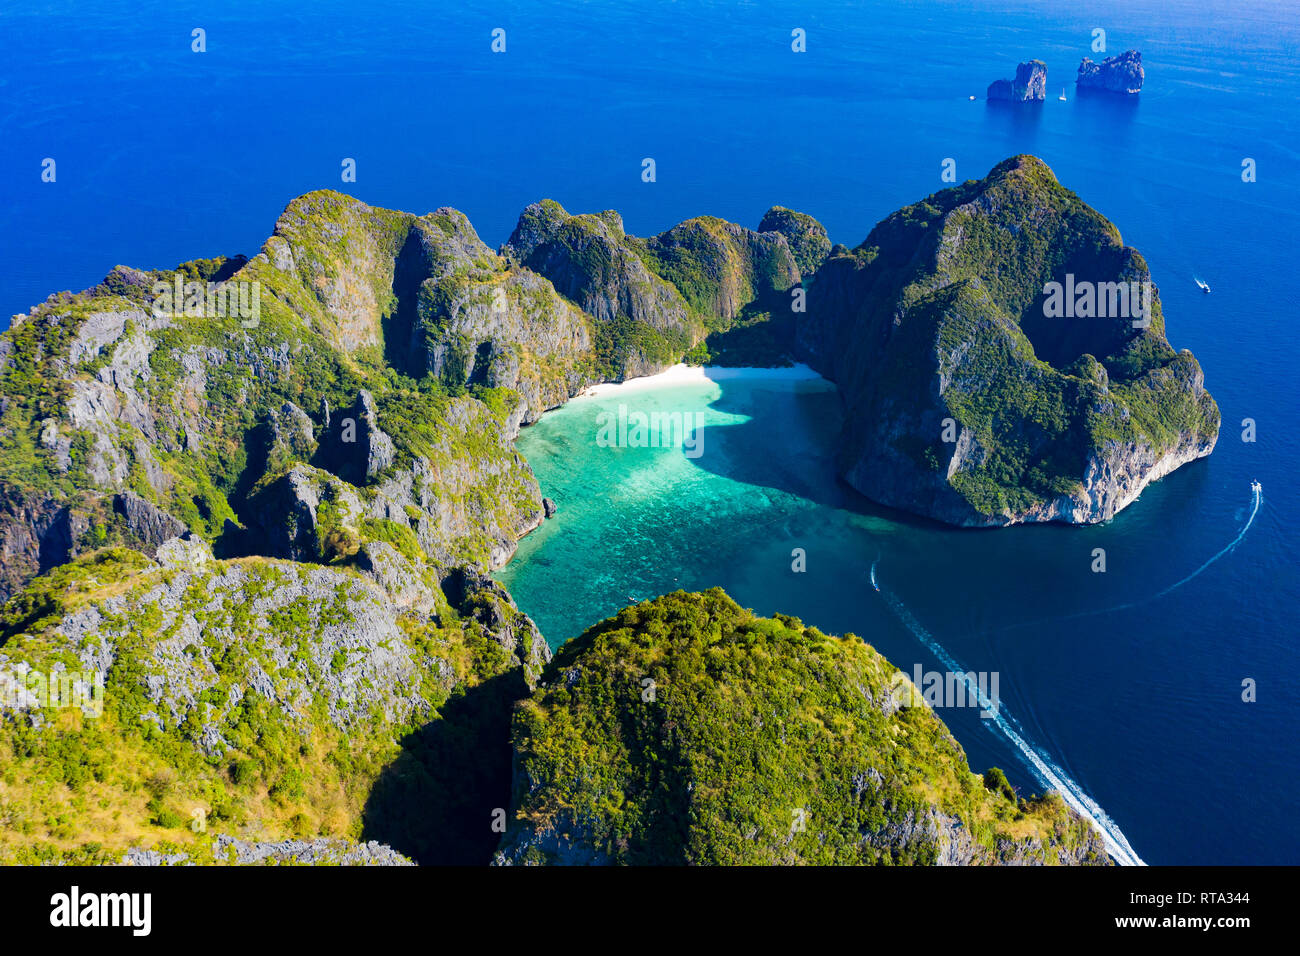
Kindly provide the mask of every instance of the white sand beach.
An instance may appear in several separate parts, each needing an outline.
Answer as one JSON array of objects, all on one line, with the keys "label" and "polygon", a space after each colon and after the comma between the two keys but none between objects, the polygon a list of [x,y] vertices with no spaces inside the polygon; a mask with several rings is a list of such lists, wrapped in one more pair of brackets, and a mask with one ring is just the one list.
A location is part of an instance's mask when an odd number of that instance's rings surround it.
[{"label": "white sand beach", "polygon": [[694,366],[683,364],[677,364],[660,373],[630,379],[621,383],[602,383],[589,387],[574,398],[606,397],[671,386],[702,384],[713,381],[745,379],[750,380],[766,379],[792,381],[818,380],[822,377],[807,365],[801,364],[783,368]]}]

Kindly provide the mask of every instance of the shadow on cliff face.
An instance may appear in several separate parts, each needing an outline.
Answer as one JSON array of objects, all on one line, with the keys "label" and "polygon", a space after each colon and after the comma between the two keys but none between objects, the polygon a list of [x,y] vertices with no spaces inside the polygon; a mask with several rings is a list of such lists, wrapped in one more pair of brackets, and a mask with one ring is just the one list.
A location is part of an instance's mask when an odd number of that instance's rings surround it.
[{"label": "shadow on cliff face", "polygon": [[418,378],[426,371],[424,350],[418,346],[419,326],[418,300],[421,285],[430,273],[428,258],[416,230],[411,229],[395,261],[392,284],[395,306],[391,313],[381,318],[384,342],[384,356],[386,364],[402,373]]},{"label": "shadow on cliff face", "polygon": [[762,366],[767,367],[780,367],[792,364],[795,345],[795,327],[789,290],[766,289],[758,291],[756,300],[745,306],[725,331],[716,331],[707,336],[705,344],[710,354],[710,365],[726,367]]},{"label": "shadow on cliff face", "polygon": [[381,773],[363,809],[363,839],[384,842],[422,865],[488,865],[502,835],[492,829],[494,809],[509,811],[511,794],[510,726],[514,703],[528,693],[521,671],[516,668],[451,697],[441,709],[440,717],[401,740],[402,753]]},{"label": "shadow on cliff face", "polygon": [[898,523],[933,527],[937,523],[872,502],[840,479],[837,461],[844,419],[843,405],[838,389],[830,385],[792,395],[783,387],[768,390],[750,380],[743,388],[733,378],[714,378],[721,392],[709,405],[716,412],[749,417],[741,423],[707,426],[704,430],[703,453],[692,461],[696,466],[736,482],[785,492],[816,503]]}]

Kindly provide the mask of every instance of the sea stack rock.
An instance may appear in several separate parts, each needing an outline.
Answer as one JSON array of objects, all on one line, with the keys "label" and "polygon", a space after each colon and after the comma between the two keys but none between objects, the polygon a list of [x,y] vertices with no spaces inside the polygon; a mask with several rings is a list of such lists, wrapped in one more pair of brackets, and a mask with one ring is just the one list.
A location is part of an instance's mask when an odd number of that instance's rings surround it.
[{"label": "sea stack rock", "polygon": [[1119,94],[1132,95],[1140,92],[1144,79],[1144,72],[1139,51],[1129,50],[1117,56],[1107,58],[1099,64],[1085,57],[1079,65],[1076,83],[1079,88],[1102,90]]},{"label": "sea stack rock", "polygon": [[1018,65],[1014,80],[999,79],[990,84],[987,90],[987,99],[1017,102],[1042,102],[1045,98],[1047,70],[1046,64],[1040,60],[1033,60]]}]

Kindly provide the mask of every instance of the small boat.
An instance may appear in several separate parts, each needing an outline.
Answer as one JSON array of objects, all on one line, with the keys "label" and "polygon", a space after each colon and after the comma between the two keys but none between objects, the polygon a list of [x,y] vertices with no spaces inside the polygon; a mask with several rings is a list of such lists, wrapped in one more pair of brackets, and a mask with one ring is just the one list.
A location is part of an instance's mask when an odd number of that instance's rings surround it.
[{"label": "small boat", "polygon": [[972,101],[976,100],[976,96],[971,94],[969,98],[971,102]]},{"label": "small boat", "polygon": [[1262,492],[1262,488],[1261,483],[1257,480],[1252,480],[1251,486],[1254,493],[1258,494]]},{"label": "small boat", "polygon": [[1198,277],[1194,277],[1195,281],[1203,293],[1209,294],[1212,291],[1209,285]]},{"label": "small boat", "polygon": [[875,591],[879,593],[880,589],[876,579],[876,566],[878,562],[873,562],[870,573],[870,577],[871,583]]},{"label": "small boat", "polygon": [[1062,88],[1061,93],[1058,99],[1063,102],[1067,100],[1064,87]]}]

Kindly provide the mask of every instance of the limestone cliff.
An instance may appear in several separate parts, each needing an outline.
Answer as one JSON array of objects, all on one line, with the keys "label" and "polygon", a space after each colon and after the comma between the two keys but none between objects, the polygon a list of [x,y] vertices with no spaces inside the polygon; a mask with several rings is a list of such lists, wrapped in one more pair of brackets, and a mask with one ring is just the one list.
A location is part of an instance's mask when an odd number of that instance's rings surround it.
[{"label": "limestone cliff", "polygon": [[772,206],[760,220],[759,232],[777,232],[784,236],[802,276],[811,276],[831,252],[831,244],[824,226],[814,218],[804,213],[780,206]]},{"label": "limestone cliff", "polygon": [[[492,581],[456,573],[442,580],[411,543],[366,542],[353,561],[328,566],[253,558],[219,561],[198,537],[167,541],[153,561],[126,549],[105,549],[42,576],[0,610],[0,753],[6,754],[5,811],[9,823],[0,839],[0,862],[81,861],[86,846],[110,855],[127,851],[132,862],[158,862],[155,846],[204,861],[208,829],[232,828],[263,845],[217,846],[219,861],[256,862],[270,855],[311,862],[342,856],[358,863],[395,855],[351,852],[337,840],[374,837],[423,862],[483,862],[494,837],[469,823],[482,805],[504,802],[508,784],[504,734],[512,702],[526,693],[551,655],[535,626]],[[478,701],[472,721],[464,717],[465,700]],[[292,844],[321,835],[334,842]],[[415,777],[422,781],[418,794],[404,784]],[[423,742],[429,737],[447,741],[435,749]],[[89,802],[103,812],[79,812]]]},{"label": "limestone cliff", "polygon": [[1106,58],[1098,64],[1085,56],[1078,69],[1076,83],[1079,88],[1085,90],[1097,90],[1131,96],[1140,92],[1145,76],[1140,51],[1130,50],[1121,54]]},{"label": "limestone cliff", "polygon": [[[857,250],[834,247],[812,217],[774,206],[756,230],[700,216],[650,238],[629,237],[614,212],[574,217],[549,200],[527,208],[500,254],[485,247],[463,214],[446,208],[418,217],[322,190],[291,201],[259,254],[196,260],[165,271],[117,267],[91,290],[51,295],[0,336],[0,609],[0,758],[5,764],[0,860],[28,862],[486,862],[498,841],[483,819],[511,802],[510,712],[527,698],[514,732],[517,814],[500,861],[1093,862],[1097,837],[1053,798],[1017,802],[980,783],[933,714],[898,708],[880,692],[885,662],[854,639],[831,639],[788,618],[760,622],[719,594],[660,600],[594,628],[553,667],[538,628],[486,574],[509,559],[517,540],[554,511],[512,443],[520,428],[591,382],[623,379],[719,349],[740,360],[797,347],[839,384],[850,413],[842,465],[850,482],[881,500],[959,523],[1104,519],[1147,483],[1213,446],[1219,416],[1193,357],[1169,348],[1156,296],[1147,323],[1047,321],[1044,282],[1145,282],[1147,266],[1108,223],[1060,187],[1042,164],[1025,156],[886,219]],[[809,749],[769,736],[786,719],[816,735],[831,724],[805,721],[803,694],[825,680],[835,691],[810,703],[861,735]],[[775,755],[781,802],[744,771],[758,752]],[[99,686],[99,713],[49,703],[55,684],[81,694]],[[786,839],[775,821],[792,807],[810,810],[812,838]],[[666,711],[634,711],[643,673],[664,688]],[[591,745],[601,751],[594,778],[571,773]],[[706,650],[728,666],[703,677],[691,670]],[[786,806],[798,779],[816,779],[806,804]],[[700,812],[708,825],[684,837],[672,822]],[[792,313],[790,292],[807,283],[808,313]],[[575,712],[593,733],[585,743],[569,734]],[[725,747],[711,736],[719,714],[732,727]],[[774,663],[750,671],[755,646]]]},{"label": "limestone cliff", "polygon": [[929,708],[900,692],[899,674],[858,637],[829,637],[791,617],[756,618],[717,589],[699,594],[674,593],[624,610],[562,647],[546,671],[540,688],[517,709],[513,733],[515,756],[513,819],[496,857],[497,864],[889,864],[1106,863],[1100,835],[1056,796],[1023,800],[1006,788],[994,790],[969,770],[964,752]]},{"label": "limestone cliff", "polygon": [[1017,102],[1040,102],[1045,100],[1047,68],[1045,63],[1040,59],[1018,64],[1014,80],[1000,79],[990,84],[986,92],[987,99]]},{"label": "limestone cliff", "polygon": [[1220,416],[1194,357],[1169,347],[1158,293],[1141,254],[1123,244],[1117,229],[1058,183],[1042,161],[1022,155],[998,164],[987,178],[939,192],[884,219],[858,248],[832,256],[815,276],[797,333],[800,353],[839,384],[847,413],[839,463],[846,481],[876,501],[958,525],[1001,525],[1029,521],[1098,522],[1109,518],[1136,498],[1145,485],[1214,449]]},{"label": "limestone cliff", "polygon": [[756,232],[711,216],[690,219],[657,236],[642,238],[628,235],[616,211],[573,216],[552,200],[533,204],[524,211],[503,253],[550,279],[557,289],[597,319],[593,329],[599,373],[617,380],[652,373],[670,365],[710,333],[727,330],[748,308],[797,283],[801,273],[784,235],[772,228]]},{"label": "limestone cliff", "polygon": [[[727,329],[758,302],[799,282],[800,272],[782,231],[753,231],[709,216],[690,220],[648,240],[625,235],[617,213],[571,216],[550,200],[527,208],[501,256],[484,245],[463,213],[445,207],[423,216],[376,208],[334,191],[316,191],[290,201],[257,256],[206,259],[148,272],[120,266],[91,290],[54,295],[14,322],[0,344],[0,599],[42,571],[106,544],[150,549],[183,527],[211,542],[220,555],[320,556],[320,543],[304,539],[326,527],[313,517],[321,488],[361,502],[351,514],[408,527],[432,559],[445,565],[499,566],[544,513],[536,483],[510,443],[518,429],[593,383],[646,374],[672,365],[709,333]],[[304,468],[318,471],[315,492]]]}]

